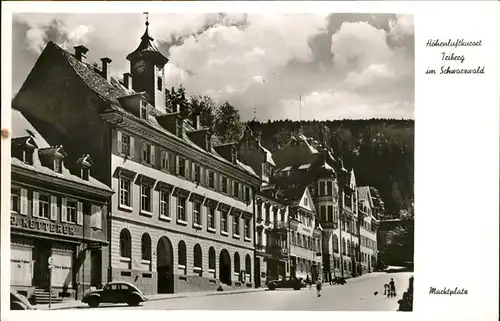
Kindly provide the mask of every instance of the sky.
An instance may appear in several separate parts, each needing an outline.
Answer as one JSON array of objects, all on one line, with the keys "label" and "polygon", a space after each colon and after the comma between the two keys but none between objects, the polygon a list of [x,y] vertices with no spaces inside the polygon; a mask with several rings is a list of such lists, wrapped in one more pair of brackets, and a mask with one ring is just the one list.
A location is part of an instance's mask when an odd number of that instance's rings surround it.
[{"label": "sky", "polygon": [[[182,84],[190,95],[208,95],[218,103],[229,102],[239,110],[242,120],[256,119],[262,121],[283,119],[302,120],[366,119],[373,118],[414,118],[414,34],[413,17],[409,15],[381,14],[233,14],[149,14],[150,32],[161,52],[170,59],[166,67],[166,87],[177,87]],[[17,93],[48,41],[52,41],[71,52],[75,45],[86,45],[88,61],[100,63],[100,58],[109,57],[112,61],[112,74],[119,78],[130,69],[125,56],[136,48],[145,29],[145,16],[141,14],[45,14],[14,14],[13,27],[13,95]]]}]

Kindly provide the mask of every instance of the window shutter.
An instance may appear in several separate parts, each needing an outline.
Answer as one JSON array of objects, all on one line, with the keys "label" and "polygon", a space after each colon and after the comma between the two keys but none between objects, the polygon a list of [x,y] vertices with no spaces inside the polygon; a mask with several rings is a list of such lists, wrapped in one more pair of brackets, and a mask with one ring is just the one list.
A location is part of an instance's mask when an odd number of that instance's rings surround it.
[{"label": "window shutter", "polygon": [[66,198],[62,198],[61,207],[61,222],[67,222],[67,202]]},{"label": "window shutter", "polygon": [[169,166],[168,170],[171,172],[176,172],[176,167],[175,158],[176,158],[174,154],[172,153],[168,153],[167,151],[168,162],[168,166]]},{"label": "window shutter", "polygon": [[102,206],[96,206],[96,210],[95,227],[99,229],[102,229]]},{"label": "window shutter", "polygon": [[134,137],[130,136],[130,156],[131,158],[135,158],[135,141]]},{"label": "window shutter", "polygon": [[50,219],[53,221],[57,221],[57,197],[55,196],[51,196],[50,199]]},{"label": "window shutter", "polygon": [[179,169],[179,156],[175,156],[176,162],[176,173],[178,176],[180,172]]},{"label": "window shutter", "polygon": [[153,145],[151,145],[151,150],[150,154],[151,164],[155,166],[156,166],[155,153],[155,146]]},{"label": "window shutter", "polygon": [[217,192],[219,184],[218,177],[219,179],[219,177],[215,171],[214,172],[213,176],[214,178],[214,188]]},{"label": "window shutter", "polygon": [[119,131],[115,132],[117,133],[117,149],[118,153],[122,153],[122,133]]},{"label": "window shutter", "polygon": [[195,181],[195,164],[193,161],[191,164],[191,180]]},{"label": "window shutter", "polygon": [[27,215],[28,211],[28,193],[27,189],[21,188],[21,192],[20,209],[20,214],[25,215]]},{"label": "window shutter", "polygon": [[33,193],[33,213],[32,213],[34,217],[38,217],[39,215],[39,193],[35,191]]},{"label": "window shutter", "polygon": [[79,225],[83,225],[83,213],[82,209],[83,205],[82,202],[77,202],[77,224]]}]

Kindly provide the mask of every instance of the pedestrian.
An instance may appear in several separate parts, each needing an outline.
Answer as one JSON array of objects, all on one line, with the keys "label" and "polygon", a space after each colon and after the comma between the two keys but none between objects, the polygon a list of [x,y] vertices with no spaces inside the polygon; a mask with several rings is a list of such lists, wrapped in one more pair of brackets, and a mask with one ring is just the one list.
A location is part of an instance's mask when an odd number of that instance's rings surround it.
[{"label": "pedestrian", "polygon": [[386,283],[384,285],[384,295],[388,295],[389,289],[389,285],[390,284]]},{"label": "pedestrian", "polygon": [[392,297],[396,296],[395,282],[394,281],[392,277],[390,283],[389,281],[390,293]]},{"label": "pedestrian", "polygon": [[317,297],[318,297],[322,296],[321,295],[322,286],[321,279],[318,278],[317,283],[316,281]]},{"label": "pedestrian", "polygon": [[306,279],[306,283],[309,287],[310,291],[312,286],[311,278],[310,280],[309,275],[307,275]]},{"label": "pedestrian", "polygon": [[398,311],[412,311],[411,302],[410,304],[409,295],[406,291],[403,295],[403,298],[398,301],[399,306]]}]

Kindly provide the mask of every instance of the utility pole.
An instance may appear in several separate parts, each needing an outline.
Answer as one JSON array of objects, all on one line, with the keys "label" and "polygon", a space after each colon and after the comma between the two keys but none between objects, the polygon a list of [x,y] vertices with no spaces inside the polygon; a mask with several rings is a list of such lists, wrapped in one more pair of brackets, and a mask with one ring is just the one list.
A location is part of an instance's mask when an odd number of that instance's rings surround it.
[{"label": "utility pole", "polygon": [[341,173],[342,174],[338,176],[339,190],[339,225],[339,247],[340,259],[341,277],[344,278],[344,274],[343,255],[342,229],[344,218],[344,183],[344,179],[343,162],[341,159],[340,164],[340,169],[339,173]]}]

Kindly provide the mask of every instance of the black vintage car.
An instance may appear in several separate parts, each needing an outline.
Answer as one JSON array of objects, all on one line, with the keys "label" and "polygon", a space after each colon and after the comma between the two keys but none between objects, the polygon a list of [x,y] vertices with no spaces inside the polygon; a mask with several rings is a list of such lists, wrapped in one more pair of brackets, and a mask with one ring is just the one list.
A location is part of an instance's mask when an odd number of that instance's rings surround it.
[{"label": "black vintage car", "polygon": [[291,288],[295,290],[299,290],[302,288],[306,287],[305,281],[301,278],[294,278],[289,277],[279,280],[272,280],[268,281],[267,286],[269,290],[274,290],[278,288]]},{"label": "black vintage car", "polygon": [[147,299],[141,291],[134,285],[127,282],[110,282],[101,289],[94,291],[89,292],[83,297],[82,302],[87,304],[91,307],[98,307],[102,303],[126,303],[132,306],[138,306],[142,302],[148,301]]},{"label": "black vintage car", "polygon": [[10,309],[13,310],[36,310],[30,303],[27,298],[20,294],[15,293],[11,292],[10,295]]}]

